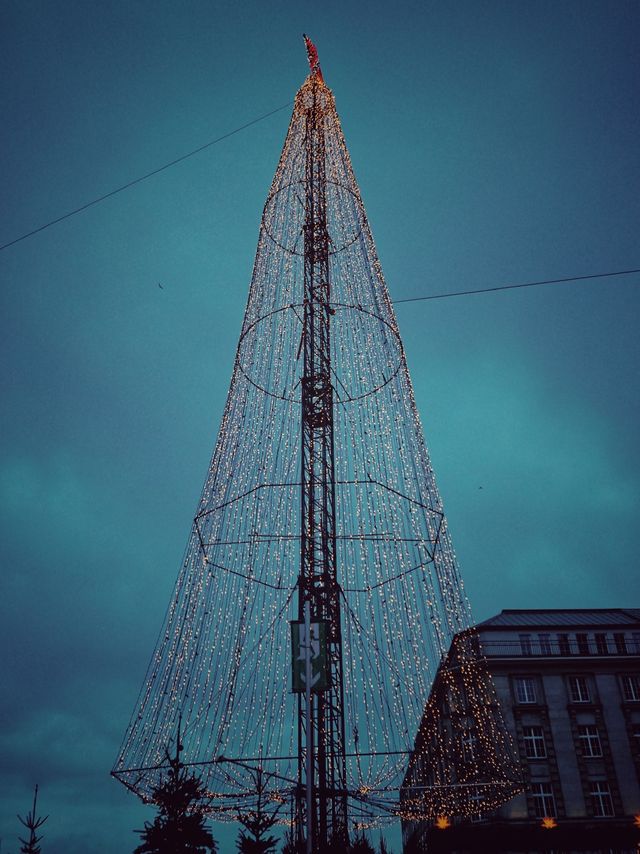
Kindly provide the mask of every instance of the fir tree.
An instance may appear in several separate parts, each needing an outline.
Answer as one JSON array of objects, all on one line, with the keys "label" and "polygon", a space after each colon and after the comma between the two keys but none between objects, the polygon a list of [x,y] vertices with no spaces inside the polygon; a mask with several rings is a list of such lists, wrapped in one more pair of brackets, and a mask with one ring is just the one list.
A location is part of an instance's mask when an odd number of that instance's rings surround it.
[{"label": "fir tree", "polygon": [[356,834],[348,850],[349,850],[350,854],[375,854],[375,850],[365,836],[363,831],[358,834]]},{"label": "fir tree", "polygon": [[28,813],[24,819],[18,815],[19,821],[30,831],[28,840],[22,839],[20,836],[19,841],[23,844],[20,850],[23,854],[41,854],[41,850],[39,843],[43,837],[37,837],[36,832],[44,823],[49,816],[41,817],[36,817],[36,806],[37,802],[38,786],[35,786],[33,805],[32,811]]},{"label": "fir tree", "polygon": [[145,829],[137,832],[141,834],[142,844],[136,848],[134,854],[217,854],[217,845],[207,826],[203,815],[198,810],[198,806],[207,801],[205,788],[197,777],[188,773],[180,758],[182,747],[180,740],[180,729],[178,728],[176,754],[172,757],[165,751],[169,769],[166,779],[162,778],[157,786],[152,791],[153,799],[160,810],[153,823],[145,822]]},{"label": "fir tree", "polygon": [[239,812],[237,817],[244,830],[240,831],[237,843],[237,847],[240,854],[268,854],[276,849],[277,839],[270,835],[266,835],[278,821],[278,814],[281,808],[282,804],[269,813],[265,808],[264,797],[266,786],[263,776],[263,768],[258,768],[253,773],[257,798],[255,809],[243,813]]}]

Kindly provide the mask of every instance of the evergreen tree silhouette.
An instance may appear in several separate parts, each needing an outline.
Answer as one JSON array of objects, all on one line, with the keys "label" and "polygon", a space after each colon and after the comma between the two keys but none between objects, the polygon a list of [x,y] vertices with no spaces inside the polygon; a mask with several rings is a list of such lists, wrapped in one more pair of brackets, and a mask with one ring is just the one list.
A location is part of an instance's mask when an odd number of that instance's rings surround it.
[{"label": "evergreen tree silhouette", "polygon": [[375,850],[365,836],[363,831],[357,834],[356,834],[349,848],[349,854],[375,854]]},{"label": "evergreen tree silhouette", "polygon": [[134,854],[217,854],[217,845],[207,826],[198,806],[207,800],[205,788],[197,777],[189,773],[180,759],[181,748],[179,724],[175,756],[171,757],[167,749],[165,753],[169,768],[166,779],[161,778],[160,783],[153,790],[153,799],[160,811],[152,823],[145,822],[145,829],[136,831],[141,834],[142,842],[135,850]]},{"label": "evergreen tree silhouette", "polygon": [[255,809],[238,813],[237,819],[244,829],[240,831],[237,842],[237,847],[240,854],[268,854],[276,849],[277,840],[274,836],[265,836],[278,821],[278,814],[282,805],[269,812],[265,808],[265,798],[266,782],[262,768],[256,768],[252,773],[255,783],[255,789],[257,797]]},{"label": "evergreen tree silhouette", "polygon": [[44,823],[49,816],[41,817],[36,817],[36,809],[38,789],[38,785],[35,786],[33,805],[32,811],[23,818],[18,815],[19,820],[30,832],[28,841],[20,837],[19,840],[23,844],[20,850],[23,854],[41,854],[41,850],[39,843],[43,837],[37,837],[36,832]]}]

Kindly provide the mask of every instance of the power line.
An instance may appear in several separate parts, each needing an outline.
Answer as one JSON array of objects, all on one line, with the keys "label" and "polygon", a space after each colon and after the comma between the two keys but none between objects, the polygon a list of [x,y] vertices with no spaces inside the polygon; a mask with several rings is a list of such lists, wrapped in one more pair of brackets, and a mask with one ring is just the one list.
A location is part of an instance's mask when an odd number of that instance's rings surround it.
[{"label": "power line", "polygon": [[173,160],[83,205],[24,234],[0,246],[1,251],[85,210],[117,194],[138,184],[228,138],[291,106],[293,102],[289,102],[244,124]]},{"label": "power line", "polygon": [[627,275],[640,272],[640,268],[620,271],[569,277],[555,279],[513,284],[477,289],[454,292],[447,292],[439,294],[392,300],[394,304],[422,301],[476,294],[481,294],[506,290],[524,288],[563,283],[567,283],[591,279],[599,279],[603,278]]},{"label": "power line", "polygon": [[[181,162],[194,156],[211,147],[291,106],[293,102],[289,102],[257,117],[234,129],[177,158],[176,158],[149,172],[130,181],[125,184],[14,239],[0,246],[0,252],[48,228],[82,212],[164,171]],[[640,273],[640,268],[620,271],[529,282],[437,294],[392,300],[393,304],[398,304],[493,292],[594,279],[598,279]]]}]

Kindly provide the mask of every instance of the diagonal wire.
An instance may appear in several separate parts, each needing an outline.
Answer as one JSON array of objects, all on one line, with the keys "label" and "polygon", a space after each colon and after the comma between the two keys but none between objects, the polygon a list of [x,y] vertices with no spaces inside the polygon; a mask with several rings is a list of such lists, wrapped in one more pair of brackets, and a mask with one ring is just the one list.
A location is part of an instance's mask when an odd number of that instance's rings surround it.
[{"label": "diagonal wire", "polygon": [[90,201],[79,207],[60,216],[0,246],[1,251],[22,241],[50,227],[82,212],[93,206],[162,172],[181,162],[242,131],[291,106],[293,102],[289,102],[250,121],[159,167],[101,196]]},{"label": "diagonal wire", "polygon": [[634,274],[640,272],[640,269],[629,269],[620,271],[569,277],[520,283],[454,292],[448,292],[437,294],[392,300],[393,304],[407,303],[452,297],[485,293],[555,284],[564,283],[570,283],[583,280],[596,279]]}]

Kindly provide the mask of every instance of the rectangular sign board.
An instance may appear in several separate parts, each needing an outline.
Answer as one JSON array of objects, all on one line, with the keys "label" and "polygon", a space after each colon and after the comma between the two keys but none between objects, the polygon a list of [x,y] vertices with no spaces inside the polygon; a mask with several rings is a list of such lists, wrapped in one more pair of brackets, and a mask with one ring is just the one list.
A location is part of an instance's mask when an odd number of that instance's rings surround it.
[{"label": "rectangular sign board", "polygon": [[[309,646],[311,670],[311,692],[321,692],[327,690],[329,686],[327,652],[327,624],[323,621],[310,623],[310,631]],[[297,693],[304,693],[306,689],[306,672],[307,648],[306,627],[304,621],[291,621],[292,678],[292,692]]]}]

